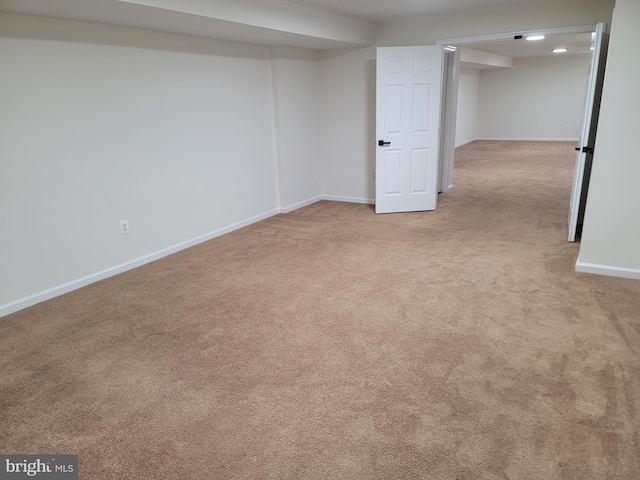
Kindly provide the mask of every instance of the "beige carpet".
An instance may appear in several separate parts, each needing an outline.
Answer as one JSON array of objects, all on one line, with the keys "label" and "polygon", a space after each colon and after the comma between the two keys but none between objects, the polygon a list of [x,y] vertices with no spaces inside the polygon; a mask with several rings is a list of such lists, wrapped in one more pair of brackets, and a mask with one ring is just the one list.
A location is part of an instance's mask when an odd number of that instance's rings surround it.
[{"label": "beige carpet", "polygon": [[454,192],[440,196],[438,211],[376,216],[371,206],[325,202],[272,218],[146,266],[0,319],[0,453],[78,453],[82,479],[527,479],[625,480],[640,479],[640,282],[574,273],[579,245],[566,243],[566,220],[574,160],[573,143],[476,142],[458,150]]}]

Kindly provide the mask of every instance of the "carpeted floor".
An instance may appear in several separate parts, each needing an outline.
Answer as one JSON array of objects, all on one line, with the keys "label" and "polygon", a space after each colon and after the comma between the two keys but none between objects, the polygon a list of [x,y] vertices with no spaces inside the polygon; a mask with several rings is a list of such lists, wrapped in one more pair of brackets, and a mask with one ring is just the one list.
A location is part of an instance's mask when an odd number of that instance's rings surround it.
[{"label": "carpeted floor", "polygon": [[391,479],[630,480],[640,478],[640,282],[574,273],[579,245],[566,242],[566,221],[574,160],[573,143],[477,142],[458,149],[454,192],[440,196],[437,211],[376,216],[369,205],[323,202],[272,218],[140,268],[0,319],[0,453],[78,453],[81,479]]}]

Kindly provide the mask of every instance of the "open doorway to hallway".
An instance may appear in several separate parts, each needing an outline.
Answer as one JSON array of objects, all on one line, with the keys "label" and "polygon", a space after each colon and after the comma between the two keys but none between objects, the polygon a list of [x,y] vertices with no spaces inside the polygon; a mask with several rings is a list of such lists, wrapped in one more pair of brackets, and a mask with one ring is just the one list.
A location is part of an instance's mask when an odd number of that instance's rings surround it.
[{"label": "open doorway to hallway", "polygon": [[[448,141],[458,147],[477,140],[526,141],[570,141],[578,151],[570,200],[567,227],[569,241],[574,241],[579,233],[587,195],[591,162],[607,43],[604,23],[596,26],[569,27],[547,30],[442,40],[437,43],[457,46],[456,61],[459,67],[449,80],[448,87],[456,93],[455,123],[451,121],[452,102],[449,96],[444,110],[449,114],[448,130],[455,128],[455,135],[449,131]],[[453,171],[453,154],[443,157],[443,172]]]}]

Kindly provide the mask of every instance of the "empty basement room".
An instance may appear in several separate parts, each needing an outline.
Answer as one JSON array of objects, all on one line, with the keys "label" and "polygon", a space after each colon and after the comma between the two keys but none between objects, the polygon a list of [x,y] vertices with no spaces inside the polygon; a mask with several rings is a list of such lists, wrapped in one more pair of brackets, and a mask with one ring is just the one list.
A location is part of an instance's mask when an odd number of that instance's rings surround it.
[{"label": "empty basement room", "polygon": [[[633,127],[640,100],[636,85],[639,6],[635,0],[475,0],[416,2],[348,0],[0,0],[0,477],[10,479],[52,474],[69,479],[269,479],[640,479],[638,443],[640,383],[640,240],[638,176]],[[597,31],[607,67],[599,81],[597,132],[579,146],[592,55],[590,30]],[[544,33],[548,40],[559,34],[588,36],[587,50],[520,54],[509,48],[534,45],[525,36]],[[377,213],[408,185],[410,195],[430,197],[436,206]],[[436,107],[403,117],[389,105],[401,89]],[[576,183],[582,186],[579,241],[568,242]],[[413,121],[412,137],[435,132],[429,143],[403,147],[397,124],[404,127]],[[590,147],[587,181],[576,181],[576,147]],[[405,67],[407,57],[418,82],[407,89],[392,78]]]}]

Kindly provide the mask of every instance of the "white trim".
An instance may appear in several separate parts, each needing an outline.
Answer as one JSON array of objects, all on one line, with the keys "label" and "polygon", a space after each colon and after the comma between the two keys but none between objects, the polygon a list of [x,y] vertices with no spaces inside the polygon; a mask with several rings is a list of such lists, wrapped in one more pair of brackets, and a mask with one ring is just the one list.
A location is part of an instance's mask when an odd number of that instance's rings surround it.
[{"label": "white trim", "polygon": [[448,45],[457,46],[469,44],[490,42],[504,40],[512,40],[517,35],[521,35],[525,36],[534,34],[545,35],[554,35],[595,32],[597,25],[583,25],[581,26],[544,28],[537,30],[517,31],[504,33],[452,38],[446,39],[440,39],[435,42],[439,45]]},{"label": "white trim", "polygon": [[0,306],[0,317],[2,317],[42,302],[70,292],[80,288],[138,267],[209,240],[268,218],[280,213],[280,209],[275,209],[264,213],[213,231],[175,245],[124,263],[43,291]]},{"label": "white trim", "polygon": [[640,280],[640,269],[637,269],[622,267],[586,263],[578,261],[575,267],[576,272],[586,273],[610,276],[626,278]]},{"label": "white trim", "polygon": [[323,195],[323,200],[341,202],[355,203],[362,204],[368,204],[375,205],[375,199],[370,199],[351,197],[335,196],[327,195]]},{"label": "white trim", "polygon": [[280,213],[289,213],[300,208],[310,205],[319,201],[323,200],[323,196],[318,196],[311,198],[301,202],[291,205],[287,207],[280,207]]},{"label": "white trim", "polygon": [[280,205],[281,199],[280,177],[282,169],[280,164],[281,160],[280,135],[280,120],[277,81],[277,58],[276,47],[270,47],[269,50],[271,81],[271,96],[273,120],[272,129],[273,147],[275,174],[274,180],[278,199],[278,205]]},{"label": "white trim", "polygon": [[441,144],[438,169],[438,181],[439,193],[448,193],[453,187],[455,152],[456,147],[455,142],[459,93],[460,64],[461,50],[454,47],[452,51],[445,47],[444,63],[443,74],[443,95],[441,101]]},{"label": "white trim", "polygon": [[577,142],[580,140],[577,138],[527,138],[515,137],[517,138],[509,137],[480,137],[474,140],[489,141],[514,141],[547,142]]},{"label": "white trim", "polygon": [[474,138],[474,139],[467,140],[455,145],[455,148],[457,148],[468,144],[474,142],[481,139],[477,138]]}]

